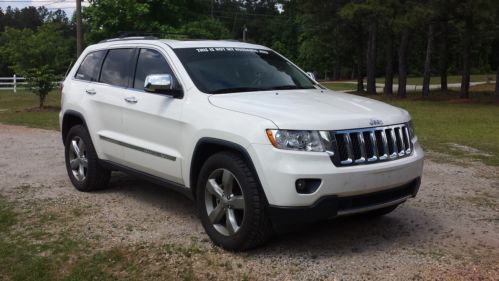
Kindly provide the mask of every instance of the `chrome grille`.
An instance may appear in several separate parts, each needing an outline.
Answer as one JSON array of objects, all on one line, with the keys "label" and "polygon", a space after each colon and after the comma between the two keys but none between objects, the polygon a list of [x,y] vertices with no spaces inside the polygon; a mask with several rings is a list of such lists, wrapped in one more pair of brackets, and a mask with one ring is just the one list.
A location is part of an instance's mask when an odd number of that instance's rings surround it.
[{"label": "chrome grille", "polygon": [[335,139],[336,147],[336,153],[332,158],[335,166],[350,166],[362,164],[368,164],[399,159],[411,155],[413,148],[410,135],[407,124],[394,125],[379,127],[334,131],[331,132]]}]

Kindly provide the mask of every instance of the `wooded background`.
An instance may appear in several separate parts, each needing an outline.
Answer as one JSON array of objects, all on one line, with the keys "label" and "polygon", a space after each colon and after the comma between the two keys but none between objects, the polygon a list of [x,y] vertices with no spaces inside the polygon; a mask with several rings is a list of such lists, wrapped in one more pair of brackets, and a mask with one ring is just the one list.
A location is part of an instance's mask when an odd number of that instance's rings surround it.
[{"label": "wooded background", "polygon": [[[376,93],[375,77],[384,77],[384,94],[406,97],[407,76],[423,77],[423,95],[429,95],[430,76],[440,76],[441,90],[447,90],[447,75],[462,75],[460,96],[466,99],[469,95],[470,74],[498,72],[499,50],[499,0],[428,0],[422,1],[400,0],[359,0],[355,1],[305,0],[276,1],[272,0],[250,1],[224,0],[153,0],[145,1],[123,0],[91,0],[89,6],[83,8],[84,41],[86,45],[122,35],[154,35],[165,38],[243,39],[243,32],[246,28],[246,41],[268,46],[292,60],[305,70],[314,72],[318,79],[331,80],[347,80],[356,79],[358,92]],[[0,9],[0,76],[8,76],[34,66],[43,66],[58,75],[63,75],[71,62],[76,59],[75,18],[68,19],[63,11],[29,7],[22,9]],[[393,89],[394,83],[399,85],[397,94]]]}]

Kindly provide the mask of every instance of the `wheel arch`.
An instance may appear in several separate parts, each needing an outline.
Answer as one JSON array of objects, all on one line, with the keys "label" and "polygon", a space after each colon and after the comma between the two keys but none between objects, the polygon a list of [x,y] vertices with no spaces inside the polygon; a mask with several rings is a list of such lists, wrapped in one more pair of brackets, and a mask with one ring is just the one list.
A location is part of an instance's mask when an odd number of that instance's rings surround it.
[{"label": "wheel arch", "polygon": [[251,157],[247,150],[242,146],[236,143],[220,139],[208,137],[203,137],[196,144],[192,157],[190,168],[189,180],[194,199],[196,196],[197,183],[200,170],[204,163],[210,156],[222,151],[231,151],[240,155],[246,162],[258,181],[258,189],[264,196],[266,206],[268,206],[268,202],[267,197],[263,188],[259,177]]},{"label": "wheel arch", "polygon": [[76,111],[71,110],[67,110],[64,114],[63,116],[61,130],[61,134],[63,142],[64,143],[66,139],[66,137],[69,131],[73,126],[78,125],[82,125],[88,129],[85,119],[82,114]]}]

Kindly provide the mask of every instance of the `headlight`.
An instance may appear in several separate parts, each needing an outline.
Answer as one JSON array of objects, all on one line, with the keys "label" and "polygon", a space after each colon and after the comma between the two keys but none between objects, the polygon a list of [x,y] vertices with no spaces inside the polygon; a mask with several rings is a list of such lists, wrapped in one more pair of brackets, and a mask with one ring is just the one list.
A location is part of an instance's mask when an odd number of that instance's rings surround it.
[{"label": "headlight", "polygon": [[273,146],[279,149],[302,151],[306,151],[321,152],[328,151],[330,147],[330,143],[329,132],[325,131],[318,131],[296,130],[267,130],[267,135],[269,139]]}]

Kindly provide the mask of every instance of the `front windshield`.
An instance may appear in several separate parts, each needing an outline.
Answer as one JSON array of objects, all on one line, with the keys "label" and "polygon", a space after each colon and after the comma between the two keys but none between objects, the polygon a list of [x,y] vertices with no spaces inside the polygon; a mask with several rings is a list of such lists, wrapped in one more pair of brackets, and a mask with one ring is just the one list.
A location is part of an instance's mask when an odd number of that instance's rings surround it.
[{"label": "front windshield", "polygon": [[173,49],[191,77],[198,89],[206,93],[214,94],[238,92],[295,89],[313,89],[319,87],[310,78],[286,60],[274,52],[269,50],[242,48],[191,48]]}]

